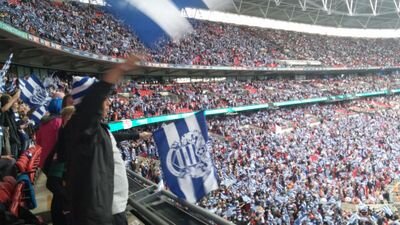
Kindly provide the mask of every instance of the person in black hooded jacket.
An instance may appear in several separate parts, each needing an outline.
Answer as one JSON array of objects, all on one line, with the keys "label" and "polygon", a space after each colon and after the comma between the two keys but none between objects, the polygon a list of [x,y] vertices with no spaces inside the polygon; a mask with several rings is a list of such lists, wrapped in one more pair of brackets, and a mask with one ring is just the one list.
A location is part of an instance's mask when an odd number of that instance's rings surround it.
[{"label": "person in black hooded jacket", "polygon": [[[115,141],[106,124],[102,123],[102,119],[106,117],[108,112],[110,103],[107,98],[111,92],[113,85],[118,83],[123,74],[136,68],[139,61],[138,57],[131,57],[126,62],[116,66],[103,76],[102,80],[92,85],[83,98],[82,102],[76,105],[76,111],[64,129],[61,139],[66,143],[63,148],[67,171],[66,172],[67,191],[69,199],[73,225],[105,225],[126,224],[125,211],[113,216],[114,206],[115,191],[114,187],[115,177],[114,171]],[[138,137],[147,138],[152,134],[146,133],[140,133],[142,134],[130,136],[133,138]]]}]

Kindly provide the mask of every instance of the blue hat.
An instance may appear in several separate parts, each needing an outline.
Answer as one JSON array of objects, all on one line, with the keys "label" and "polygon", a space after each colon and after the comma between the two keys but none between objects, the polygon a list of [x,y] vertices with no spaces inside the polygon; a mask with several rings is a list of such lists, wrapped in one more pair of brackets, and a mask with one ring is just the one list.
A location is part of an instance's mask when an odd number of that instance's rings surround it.
[{"label": "blue hat", "polygon": [[60,114],[62,107],[62,99],[60,98],[55,98],[51,100],[48,107],[48,110],[51,114],[56,115]]}]

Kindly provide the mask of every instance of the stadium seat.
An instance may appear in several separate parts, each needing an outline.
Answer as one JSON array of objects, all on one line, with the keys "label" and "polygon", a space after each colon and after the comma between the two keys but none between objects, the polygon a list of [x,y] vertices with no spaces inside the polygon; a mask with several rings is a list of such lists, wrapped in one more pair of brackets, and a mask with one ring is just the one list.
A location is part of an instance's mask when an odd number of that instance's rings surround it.
[{"label": "stadium seat", "polygon": [[24,173],[29,174],[30,179],[32,183],[34,183],[34,179],[37,171],[40,159],[41,147],[37,145],[35,146],[30,148],[23,153],[18,160],[17,159],[16,165],[19,171],[19,173],[24,174]]}]

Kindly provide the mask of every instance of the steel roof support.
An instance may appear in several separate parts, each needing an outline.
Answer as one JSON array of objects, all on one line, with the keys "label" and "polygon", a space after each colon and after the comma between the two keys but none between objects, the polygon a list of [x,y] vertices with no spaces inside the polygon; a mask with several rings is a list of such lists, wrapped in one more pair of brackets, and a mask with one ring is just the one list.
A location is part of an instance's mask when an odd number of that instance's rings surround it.
[{"label": "steel roof support", "polygon": [[399,11],[400,13],[400,0],[393,0],[395,7],[398,13]]},{"label": "steel roof support", "polygon": [[313,24],[316,25],[318,21],[320,13],[320,10],[318,10],[316,17]]},{"label": "steel roof support", "polygon": [[307,0],[299,0],[299,4],[300,4],[302,10],[305,11],[306,11],[307,7],[306,6]]},{"label": "steel roof support", "polygon": [[352,0],[345,0],[349,15],[351,16],[353,15],[353,11],[354,5],[353,6],[354,1]]},{"label": "steel roof support", "polygon": [[378,0],[369,0],[372,12],[374,16],[376,16],[377,4]]}]

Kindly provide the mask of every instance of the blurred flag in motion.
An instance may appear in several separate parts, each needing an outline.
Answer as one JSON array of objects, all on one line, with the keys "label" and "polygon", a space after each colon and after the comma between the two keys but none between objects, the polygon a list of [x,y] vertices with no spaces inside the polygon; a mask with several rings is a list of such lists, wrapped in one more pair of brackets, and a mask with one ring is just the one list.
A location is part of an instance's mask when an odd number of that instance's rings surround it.
[{"label": "blurred flag in motion", "polygon": [[148,47],[152,48],[156,46],[159,41],[166,39],[178,40],[186,34],[191,32],[193,29],[189,21],[181,15],[181,9],[188,7],[212,9],[221,8],[232,3],[228,0],[107,0],[108,10],[121,19],[132,28],[142,42]]}]

